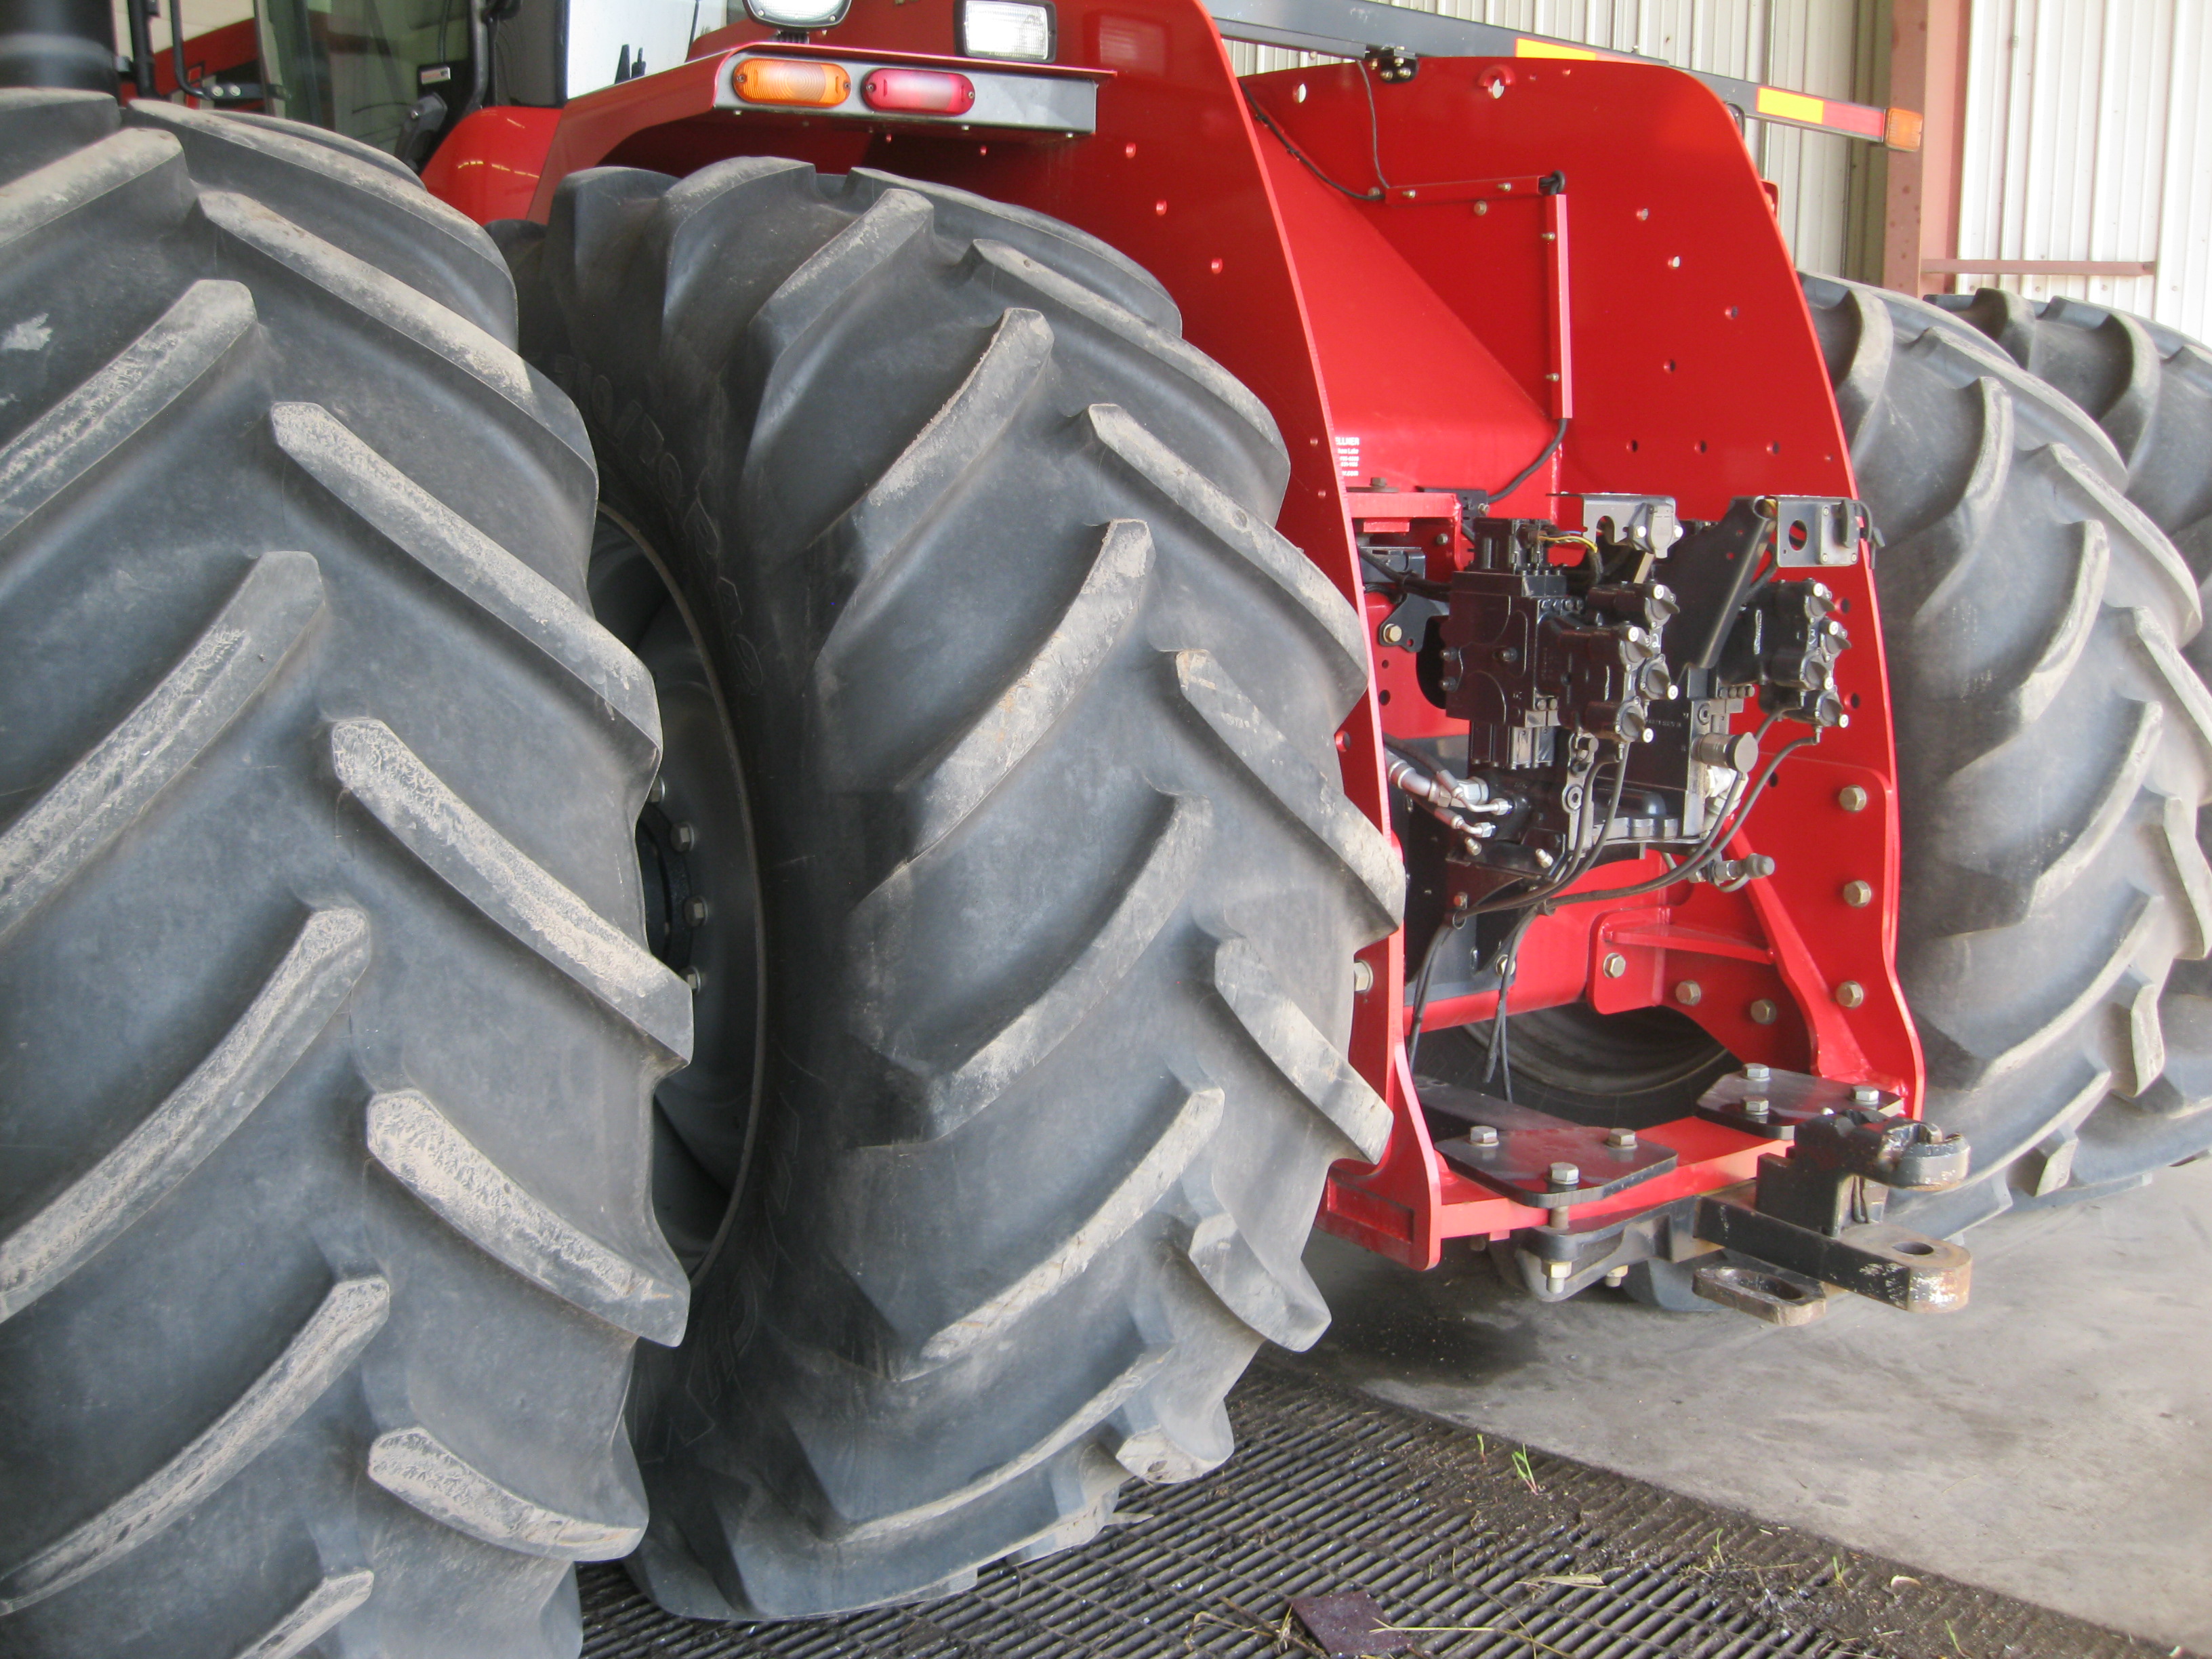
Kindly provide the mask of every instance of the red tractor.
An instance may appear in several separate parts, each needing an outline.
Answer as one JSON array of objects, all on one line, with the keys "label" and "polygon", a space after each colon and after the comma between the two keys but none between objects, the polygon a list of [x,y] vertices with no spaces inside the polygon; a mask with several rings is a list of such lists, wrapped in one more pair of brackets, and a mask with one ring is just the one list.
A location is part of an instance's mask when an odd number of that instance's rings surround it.
[{"label": "red tractor", "polygon": [[[142,0],[120,98],[107,0],[0,3],[0,1646],[23,1656],[482,1658],[578,1651],[574,1562],[620,1558],[663,1607],[707,1620],[798,1619],[956,1590],[985,1565],[1088,1540],[1127,1481],[1190,1479],[1231,1455],[1224,1396],[1261,1340],[1308,1346],[1328,1318],[1300,1255],[1314,1222],[1419,1269],[1463,1237],[1548,1300],[1603,1282],[1661,1305],[1809,1319],[1839,1290],[1924,1311],[1965,1299],[1964,1228],[2008,1208],[2116,1189],[2212,1146],[2211,880],[2196,826],[2212,782],[2212,704],[2192,665],[2212,444],[2202,352],[2124,316],[1986,299],[1964,314],[1794,270],[1739,125],[1748,115],[1910,142],[1911,119],[1339,0],[748,0],[750,12],[505,0],[397,16],[362,0],[262,8],[251,61],[190,35],[158,66]],[[1336,57],[1240,80],[1223,33]]]}]

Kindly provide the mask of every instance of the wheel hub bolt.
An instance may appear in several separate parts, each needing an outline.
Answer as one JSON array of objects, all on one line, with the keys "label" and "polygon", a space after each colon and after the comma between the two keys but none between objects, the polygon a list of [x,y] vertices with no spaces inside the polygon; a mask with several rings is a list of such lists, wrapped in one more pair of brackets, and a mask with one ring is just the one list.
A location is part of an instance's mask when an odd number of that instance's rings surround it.
[{"label": "wheel hub bolt", "polygon": [[1486,1125],[1476,1125],[1470,1127],[1467,1138],[1472,1146],[1480,1148],[1494,1148],[1499,1144],[1499,1132],[1493,1127]]},{"label": "wheel hub bolt", "polygon": [[1632,1129],[1617,1128],[1609,1132],[1606,1138],[1606,1144],[1608,1148],[1618,1151],[1634,1150],[1638,1145],[1638,1136]]},{"label": "wheel hub bolt", "polygon": [[1563,1161],[1553,1163],[1549,1167],[1548,1176],[1550,1185],[1553,1190],[1570,1190],[1578,1188],[1581,1183],[1581,1171],[1577,1164]]}]

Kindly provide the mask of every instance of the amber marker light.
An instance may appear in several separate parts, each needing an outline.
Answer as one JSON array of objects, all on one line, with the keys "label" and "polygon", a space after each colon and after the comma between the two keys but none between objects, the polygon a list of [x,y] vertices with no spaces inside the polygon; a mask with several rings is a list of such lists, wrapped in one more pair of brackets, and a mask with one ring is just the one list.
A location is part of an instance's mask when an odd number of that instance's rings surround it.
[{"label": "amber marker light", "polygon": [[879,68],[868,74],[862,82],[862,98],[869,108],[888,112],[908,112],[955,116],[969,112],[976,100],[973,82],[964,75],[953,72],[887,68]]},{"label": "amber marker light", "polygon": [[756,57],[744,59],[737,68],[731,82],[737,96],[745,103],[807,107],[830,107],[845,102],[852,86],[847,70],[836,64],[776,58]]}]

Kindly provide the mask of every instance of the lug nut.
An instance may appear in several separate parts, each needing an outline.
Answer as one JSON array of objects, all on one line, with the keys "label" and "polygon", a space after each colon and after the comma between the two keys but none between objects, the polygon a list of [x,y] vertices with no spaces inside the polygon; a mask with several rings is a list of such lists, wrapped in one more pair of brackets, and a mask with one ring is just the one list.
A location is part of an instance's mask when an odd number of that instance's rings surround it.
[{"label": "lug nut", "polygon": [[1634,1150],[1638,1145],[1638,1136],[1632,1129],[1617,1128],[1607,1133],[1605,1143],[1608,1148],[1619,1151]]},{"label": "lug nut", "polygon": [[1838,985],[1834,993],[1834,1000],[1840,1006],[1847,1009],[1856,1009],[1865,1002],[1864,988],[1858,981],[1847,980]]},{"label": "lug nut", "polygon": [[690,851],[696,844],[696,832],[693,825],[686,821],[672,826],[669,836],[670,844],[673,850],[681,853]]},{"label": "lug nut", "polygon": [[1852,908],[1865,908],[1871,901],[1875,893],[1871,884],[1863,880],[1853,880],[1844,884],[1841,890],[1841,897],[1846,905]]},{"label": "lug nut", "polygon": [[1547,1172],[1551,1188],[1555,1190],[1571,1190],[1581,1185],[1581,1171],[1577,1164],[1563,1161],[1552,1163]]},{"label": "lug nut", "polygon": [[1470,1144],[1480,1148],[1495,1148],[1499,1143],[1499,1132],[1494,1127],[1487,1125],[1474,1125],[1468,1131],[1467,1138]]},{"label": "lug nut", "polygon": [[1843,811],[1855,813],[1863,810],[1869,805],[1870,798],[1867,790],[1861,786],[1850,785],[1838,791],[1837,802]]},{"label": "lug nut", "polygon": [[710,915],[710,908],[708,899],[695,896],[685,902],[683,913],[687,926],[696,928],[704,924]]},{"label": "lug nut", "polygon": [[1372,964],[1364,960],[1355,959],[1352,967],[1352,987],[1356,994],[1364,995],[1372,989],[1375,976]]},{"label": "lug nut", "polygon": [[1674,988],[1674,994],[1677,1000],[1686,1006],[1695,1006],[1701,1001],[1703,994],[1701,985],[1694,980],[1686,980],[1678,983]]},{"label": "lug nut", "polygon": [[1773,1024],[1779,1015],[1777,1005],[1770,1000],[1759,999],[1754,1000],[1749,1005],[1747,1012],[1751,1020],[1759,1025]]},{"label": "lug nut", "polygon": [[1854,1104],[1862,1107],[1871,1107],[1880,1105],[1881,1098],[1881,1091],[1878,1087],[1869,1085],[1860,1085],[1854,1087],[1852,1095]]},{"label": "lug nut", "polygon": [[1620,979],[1625,975],[1627,964],[1625,957],[1621,953],[1614,952],[1607,954],[1603,960],[1601,969],[1604,976],[1609,979]]},{"label": "lug nut", "polygon": [[1744,1114],[1754,1121],[1765,1121],[1770,1115],[1770,1101],[1764,1096],[1751,1096],[1744,1098],[1741,1104]]}]

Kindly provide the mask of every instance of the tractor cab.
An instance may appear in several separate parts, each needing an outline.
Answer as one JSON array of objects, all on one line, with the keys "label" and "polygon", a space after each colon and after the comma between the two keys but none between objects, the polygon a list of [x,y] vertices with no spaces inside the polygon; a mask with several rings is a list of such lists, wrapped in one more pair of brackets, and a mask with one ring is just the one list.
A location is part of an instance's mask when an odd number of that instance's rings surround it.
[{"label": "tractor cab", "polygon": [[[145,53],[138,95],[167,95],[179,89],[216,107],[264,112],[325,128],[387,152],[420,171],[443,138],[469,114],[489,106],[553,108],[576,96],[682,63],[693,40],[743,16],[742,8],[714,0],[256,0],[250,17],[223,15],[234,6],[170,0],[169,20],[184,30],[179,47]],[[124,39],[149,40],[161,0],[125,0]]]}]

